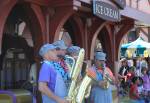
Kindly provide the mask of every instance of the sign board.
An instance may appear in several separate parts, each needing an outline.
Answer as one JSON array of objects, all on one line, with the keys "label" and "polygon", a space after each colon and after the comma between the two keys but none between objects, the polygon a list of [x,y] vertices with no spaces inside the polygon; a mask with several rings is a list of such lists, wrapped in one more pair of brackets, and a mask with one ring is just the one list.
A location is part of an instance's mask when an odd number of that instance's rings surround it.
[{"label": "sign board", "polygon": [[126,0],[113,0],[114,3],[118,5],[121,9],[124,9],[126,5]]},{"label": "sign board", "polygon": [[120,14],[119,9],[107,3],[101,1],[97,1],[93,0],[93,11],[94,15],[95,15],[105,20],[114,21],[120,21]]}]

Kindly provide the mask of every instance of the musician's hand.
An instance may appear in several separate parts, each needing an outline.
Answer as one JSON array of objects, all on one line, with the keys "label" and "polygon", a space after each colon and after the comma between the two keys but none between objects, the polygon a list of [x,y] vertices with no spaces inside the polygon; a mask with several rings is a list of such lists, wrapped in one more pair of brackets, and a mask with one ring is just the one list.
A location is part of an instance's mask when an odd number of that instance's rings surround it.
[{"label": "musician's hand", "polygon": [[96,79],[96,74],[94,70],[90,68],[88,68],[86,72],[87,72],[87,75],[95,79]]},{"label": "musician's hand", "polygon": [[98,83],[101,88],[103,88],[107,86],[107,81],[99,81],[99,83]]},{"label": "musician's hand", "polygon": [[57,103],[72,103],[67,100],[59,98],[57,101]]}]

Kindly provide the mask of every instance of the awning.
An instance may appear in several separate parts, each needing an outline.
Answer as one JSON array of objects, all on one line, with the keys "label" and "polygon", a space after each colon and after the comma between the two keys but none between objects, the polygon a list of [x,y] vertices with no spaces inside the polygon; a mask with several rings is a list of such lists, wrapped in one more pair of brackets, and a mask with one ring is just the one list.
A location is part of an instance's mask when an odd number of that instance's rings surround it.
[{"label": "awning", "polygon": [[127,44],[123,44],[121,47],[121,55],[125,57],[131,57],[129,58],[134,57],[140,56],[145,57],[146,57],[150,56],[150,43],[143,41],[142,38],[139,37],[138,39],[133,42]]}]

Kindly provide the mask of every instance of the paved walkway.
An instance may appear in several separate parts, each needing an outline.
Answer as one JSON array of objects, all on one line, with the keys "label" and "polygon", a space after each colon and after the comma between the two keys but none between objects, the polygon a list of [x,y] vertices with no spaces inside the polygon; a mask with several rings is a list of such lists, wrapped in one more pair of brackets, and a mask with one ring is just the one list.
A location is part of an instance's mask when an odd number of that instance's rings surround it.
[{"label": "paved walkway", "polygon": [[125,96],[126,97],[119,97],[119,102],[117,103],[130,103],[129,97]]}]

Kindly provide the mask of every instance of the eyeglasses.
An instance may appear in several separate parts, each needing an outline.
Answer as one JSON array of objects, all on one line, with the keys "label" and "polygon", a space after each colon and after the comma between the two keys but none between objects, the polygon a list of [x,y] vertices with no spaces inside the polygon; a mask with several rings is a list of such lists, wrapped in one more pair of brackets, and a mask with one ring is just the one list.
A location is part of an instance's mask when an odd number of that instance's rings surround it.
[{"label": "eyeglasses", "polygon": [[59,46],[58,48],[57,46],[56,50],[60,50]]}]

